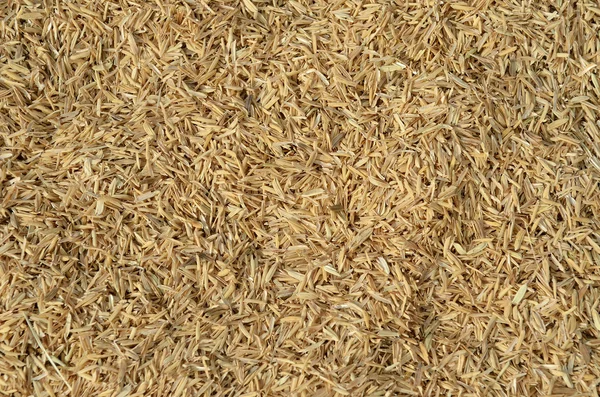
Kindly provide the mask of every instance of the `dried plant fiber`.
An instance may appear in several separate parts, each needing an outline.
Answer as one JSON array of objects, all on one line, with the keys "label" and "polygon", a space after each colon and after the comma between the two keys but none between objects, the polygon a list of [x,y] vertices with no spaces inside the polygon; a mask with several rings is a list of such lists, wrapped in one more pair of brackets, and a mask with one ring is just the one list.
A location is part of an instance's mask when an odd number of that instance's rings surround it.
[{"label": "dried plant fiber", "polygon": [[473,396],[598,396],[600,375],[600,4],[595,0],[334,0],[0,0],[0,396],[182,397]]}]

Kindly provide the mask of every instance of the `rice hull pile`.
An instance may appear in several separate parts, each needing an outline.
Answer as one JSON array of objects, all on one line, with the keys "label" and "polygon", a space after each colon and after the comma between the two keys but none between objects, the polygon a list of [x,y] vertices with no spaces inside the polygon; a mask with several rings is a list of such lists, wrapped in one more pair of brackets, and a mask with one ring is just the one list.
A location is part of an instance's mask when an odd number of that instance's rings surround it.
[{"label": "rice hull pile", "polygon": [[6,0],[0,2],[0,394],[12,396],[431,396],[596,396],[600,370],[600,254],[599,7],[596,1],[362,1],[196,0],[184,1]]}]

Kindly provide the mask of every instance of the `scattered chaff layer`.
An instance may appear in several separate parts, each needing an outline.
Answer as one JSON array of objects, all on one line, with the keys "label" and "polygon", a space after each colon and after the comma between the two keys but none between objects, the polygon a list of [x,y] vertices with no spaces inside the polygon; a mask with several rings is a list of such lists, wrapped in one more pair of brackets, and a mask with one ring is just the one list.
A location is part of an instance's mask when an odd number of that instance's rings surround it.
[{"label": "scattered chaff layer", "polygon": [[600,375],[600,123],[600,7],[595,0],[362,1],[222,0],[1,0],[0,5],[0,394],[11,396],[309,396],[595,396]]}]

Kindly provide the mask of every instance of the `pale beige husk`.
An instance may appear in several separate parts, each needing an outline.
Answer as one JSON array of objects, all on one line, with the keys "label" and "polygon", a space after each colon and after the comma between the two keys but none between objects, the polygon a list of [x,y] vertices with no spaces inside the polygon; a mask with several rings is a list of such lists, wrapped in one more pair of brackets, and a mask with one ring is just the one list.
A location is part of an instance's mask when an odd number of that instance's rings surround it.
[{"label": "pale beige husk", "polygon": [[0,396],[134,396],[597,396],[600,376],[600,115],[600,6],[596,0],[441,1],[139,0],[0,0]]}]

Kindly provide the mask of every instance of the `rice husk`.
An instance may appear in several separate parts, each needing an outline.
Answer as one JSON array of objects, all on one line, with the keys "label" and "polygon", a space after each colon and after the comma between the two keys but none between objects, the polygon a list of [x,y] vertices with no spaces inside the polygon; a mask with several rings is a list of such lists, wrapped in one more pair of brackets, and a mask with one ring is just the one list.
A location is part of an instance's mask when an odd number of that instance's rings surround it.
[{"label": "rice husk", "polygon": [[7,0],[0,2],[0,394],[10,396],[282,396],[596,396],[600,370],[600,206],[599,37],[600,7],[596,1],[308,1],[252,0],[56,1]]}]

